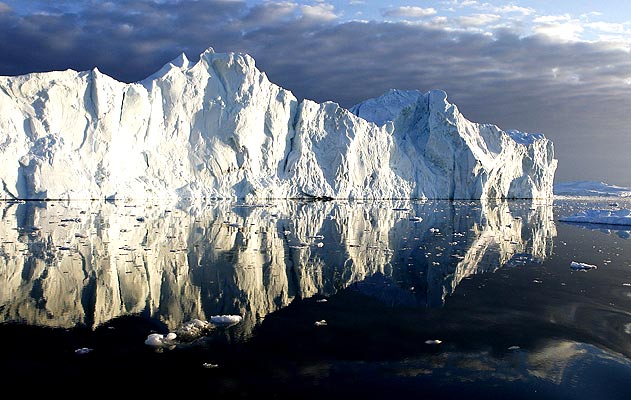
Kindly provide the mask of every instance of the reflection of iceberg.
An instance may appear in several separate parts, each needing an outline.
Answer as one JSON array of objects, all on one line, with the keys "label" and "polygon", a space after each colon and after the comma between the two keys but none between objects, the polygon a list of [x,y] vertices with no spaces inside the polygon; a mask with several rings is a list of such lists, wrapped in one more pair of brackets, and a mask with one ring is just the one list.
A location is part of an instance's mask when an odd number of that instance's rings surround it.
[{"label": "reflection of iceberg", "polygon": [[543,259],[549,253],[555,233],[551,207],[518,202],[511,203],[383,201],[367,203],[345,202],[282,202],[253,205],[219,202],[191,210],[166,210],[156,205],[115,204],[90,202],[8,204],[4,209],[0,227],[0,277],[4,285],[0,297],[0,321],[21,321],[35,325],[66,327],[81,325],[95,327],[119,316],[137,314],[158,318],[171,329],[195,318],[204,320],[213,315],[232,314],[244,316],[238,328],[246,335],[266,315],[287,305],[295,298],[306,298],[317,294],[327,296],[354,283],[375,281],[378,277],[397,286],[392,293],[416,304],[440,305],[463,278],[476,273],[495,270],[517,258]]}]

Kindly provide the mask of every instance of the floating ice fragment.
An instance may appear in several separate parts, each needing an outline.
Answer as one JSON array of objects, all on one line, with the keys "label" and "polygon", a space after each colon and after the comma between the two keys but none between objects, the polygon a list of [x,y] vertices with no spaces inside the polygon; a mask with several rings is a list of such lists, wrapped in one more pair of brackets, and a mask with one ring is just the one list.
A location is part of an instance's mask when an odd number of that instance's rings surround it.
[{"label": "floating ice fragment", "polygon": [[184,341],[191,341],[198,338],[203,335],[208,331],[214,328],[214,325],[210,324],[209,322],[198,319],[193,319],[180,326],[176,331],[177,337]]},{"label": "floating ice fragment", "polygon": [[90,353],[93,349],[85,347],[77,349],[75,351],[76,354],[80,354],[81,355]]},{"label": "floating ice fragment", "polygon": [[416,216],[411,216],[410,218],[409,216],[409,221],[416,222],[421,222],[423,220],[422,217]]},{"label": "floating ice fragment", "polygon": [[149,334],[144,343],[157,349],[167,348],[171,349],[175,347],[175,343],[173,342],[177,336],[175,333],[170,333],[166,335],[157,333]]},{"label": "floating ice fragment", "polygon": [[211,316],[210,321],[212,323],[216,325],[229,326],[234,325],[240,322],[241,322],[242,318],[240,315],[217,315],[215,316]]},{"label": "floating ice fragment", "polygon": [[315,321],[315,326],[326,326],[327,324],[327,322],[325,320]]},{"label": "floating ice fragment", "polygon": [[205,368],[211,369],[214,368],[218,368],[219,366],[220,365],[216,364],[206,362],[201,365]]},{"label": "floating ice fragment", "polygon": [[433,233],[438,233],[439,231],[439,229],[437,228],[430,228],[429,231]]},{"label": "floating ice fragment", "polygon": [[517,346],[513,345],[515,346],[511,346],[507,349],[510,350],[512,350],[510,351],[521,349],[519,348],[521,347]]},{"label": "floating ice fragment", "polygon": [[570,265],[570,269],[577,271],[585,271],[595,269],[598,267],[596,266],[591,264],[583,263],[572,261]]},{"label": "floating ice fragment", "polygon": [[618,210],[594,209],[590,209],[565,217],[558,219],[563,222],[588,223],[598,224],[619,225],[631,225],[631,210],[622,209]]},{"label": "floating ice fragment", "polygon": [[326,302],[329,300],[325,299],[318,299],[317,302],[320,303]]},{"label": "floating ice fragment", "polygon": [[431,345],[440,344],[442,343],[442,340],[437,339],[434,339],[432,340],[427,340],[426,339],[425,344]]}]

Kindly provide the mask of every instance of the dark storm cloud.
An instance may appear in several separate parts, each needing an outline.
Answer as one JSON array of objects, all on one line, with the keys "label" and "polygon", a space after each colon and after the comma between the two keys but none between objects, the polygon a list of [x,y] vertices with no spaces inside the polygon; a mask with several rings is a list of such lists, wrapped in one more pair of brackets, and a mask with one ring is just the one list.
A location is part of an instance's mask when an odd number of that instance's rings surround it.
[{"label": "dark storm cloud", "polygon": [[631,111],[631,57],[628,52],[602,43],[562,43],[539,36],[521,37],[508,30],[496,31],[491,35],[442,29],[420,24],[376,22],[331,22],[330,8],[309,8],[304,15],[299,5],[289,2],[267,2],[248,8],[244,2],[223,0],[173,1],[130,0],[114,2],[74,2],[72,7],[59,3],[44,14],[0,12],[0,75],[15,75],[28,72],[70,68],[84,70],[97,66],[103,72],[127,82],[143,79],[183,51],[194,61],[205,48],[213,46],[216,51],[247,51],[272,81],[290,90],[299,97],[318,101],[333,100],[347,107],[361,100],[379,95],[390,88],[427,90],[437,88],[446,90],[450,98],[469,119],[532,132],[543,132],[554,141],[560,163],[557,176],[561,179],[613,179],[613,183],[631,185],[629,170]]}]

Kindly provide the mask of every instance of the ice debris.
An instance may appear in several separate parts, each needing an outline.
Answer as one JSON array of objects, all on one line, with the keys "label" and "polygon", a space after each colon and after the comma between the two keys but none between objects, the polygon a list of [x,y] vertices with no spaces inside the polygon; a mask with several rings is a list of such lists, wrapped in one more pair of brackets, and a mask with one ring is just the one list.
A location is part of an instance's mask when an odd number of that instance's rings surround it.
[{"label": "ice debris", "polygon": [[76,355],[77,354],[81,355],[90,353],[93,349],[85,347],[74,350]]},{"label": "ice debris", "polygon": [[215,328],[220,327],[228,327],[239,323],[243,318],[239,315],[217,315],[210,317],[210,321],[206,321],[198,319],[193,319],[183,324],[174,331],[166,334],[154,333],[149,334],[144,343],[155,348],[158,352],[164,349],[172,350],[180,344],[192,342],[202,337]]},{"label": "ice debris", "polygon": [[598,269],[596,265],[589,264],[580,262],[572,261],[570,265],[570,268],[575,271],[586,271],[594,269]]},{"label": "ice debris", "polygon": [[216,325],[221,326],[231,326],[237,324],[242,321],[242,317],[239,315],[219,315],[215,316],[212,316],[209,321]]}]

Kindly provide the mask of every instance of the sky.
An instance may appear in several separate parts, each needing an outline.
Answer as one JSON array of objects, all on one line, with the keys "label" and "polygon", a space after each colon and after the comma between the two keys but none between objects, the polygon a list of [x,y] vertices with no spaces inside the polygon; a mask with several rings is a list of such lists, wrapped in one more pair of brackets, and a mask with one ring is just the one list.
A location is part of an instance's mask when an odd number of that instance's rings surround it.
[{"label": "sky", "polygon": [[204,0],[131,0],[109,1],[83,0],[0,0],[0,75],[9,76],[35,72],[71,69],[81,71],[95,68],[123,82],[140,81],[183,53],[193,62],[209,46],[217,52],[244,52],[250,54],[271,81],[291,91],[300,99],[336,102],[347,108],[363,100],[384,94],[388,89],[445,90],[449,99],[469,120],[532,133],[542,133],[554,142],[555,156],[559,161],[555,183],[588,179],[631,188],[631,3],[627,0],[589,1],[484,1],[462,0],[408,1],[315,0],[301,1]]}]

